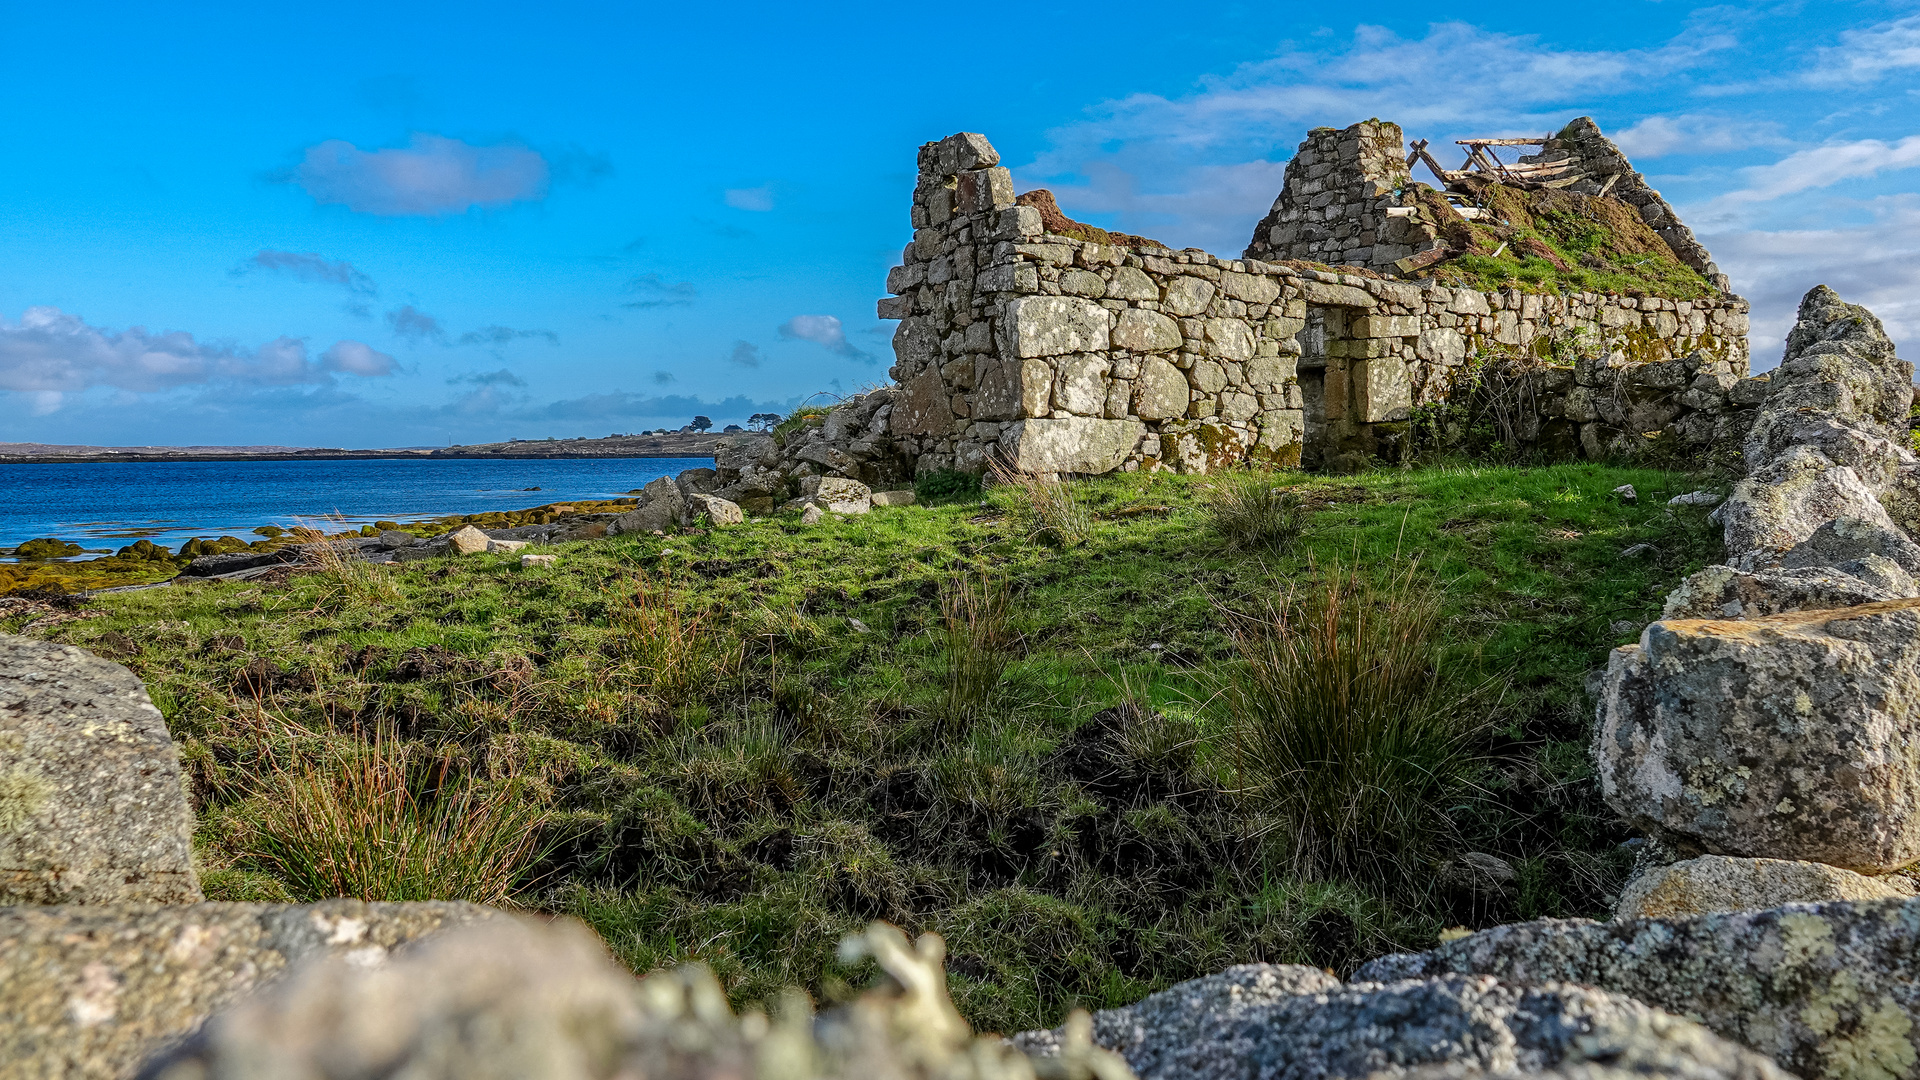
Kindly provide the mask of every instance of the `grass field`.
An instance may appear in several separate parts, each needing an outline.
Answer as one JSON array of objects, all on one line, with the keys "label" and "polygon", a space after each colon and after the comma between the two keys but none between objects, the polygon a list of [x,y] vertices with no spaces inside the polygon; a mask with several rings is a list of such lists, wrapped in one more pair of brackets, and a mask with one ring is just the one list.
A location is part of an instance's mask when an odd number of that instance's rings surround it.
[{"label": "grass field", "polygon": [[[877,917],[946,936],[956,1000],[977,1028],[1006,1031],[1056,1023],[1070,1005],[1111,1006],[1238,961],[1304,962],[1344,971],[1379,952],[1429,946],[1443,927],[1602,913],[1625,870],[1624,827],[1598,802],[1586,753],[1591,714],[1582,679],[1652,617],[1675,580],[1719,555],[1704,509],[1664,505],[1707,481],[1688,474],[1581,464],[1528,468],[1428,467],[1331,478],[1285,473],[1210,478],[1119,476],[1072,484],[1043,498],[1047,521],[1021,487],[806,526],[793,514],[712,533],[561,544],[557,566],[522,571],[514,557],[481,555],[387,568],[348,564],[263,582],[197,584],[101,597],[80,613],[12,610],[0,622],[121,659],[144,679],[183,748],[200,822],[196,845],[212,899],[501,898],[586,919],[637,970],[690,958],[708,962],[742,1003],[794,982],[829,1000],[856,977],[832,955],[839,935]],[[1275,658],[1336,581],[1375,629],[1341,638],[1360,678],[1376,678],[1369,641],[1412,641],[1374,718],[1399,724],[1394,687],[1443,707],[1445,760],[1389,748],[1394,781],[1364,794],[1369,811],[1318,829],[1344,830],[1340,858],[1314,855],[1307,798],[1333,782],[1313,769],[1287,771],[1248,727],[1275,713],[1246,689],[1300,674]],[[1636,505],[1609,494],[1626,482],[1640,490]]]}]

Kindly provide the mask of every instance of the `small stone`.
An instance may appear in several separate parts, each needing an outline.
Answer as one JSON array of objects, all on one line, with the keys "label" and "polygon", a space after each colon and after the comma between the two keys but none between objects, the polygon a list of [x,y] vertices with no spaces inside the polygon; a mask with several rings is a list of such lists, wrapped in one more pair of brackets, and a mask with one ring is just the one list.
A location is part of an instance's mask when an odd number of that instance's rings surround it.
[{"label": "small stone", "polygon": [[1637,543],[1622,550],[1621,556],[1631,558],[1658,554],[1658,549],[1650,543]]},{"label": "small stone", "polygon": [[489,549],[490,539],[485,532],[469,524],[449,534],[446,539],[452,552],[461,555],[484,553]]},{"label": "small stone", "polygon": [[823,516],[822,512],[816,504],[808,503],[802,511],[800,520],[803,524],[810,525],[818,524]]},{"label": "small stone", "polygon": [[523,569],[530,569],[538,567],[549,567],[557,564],[558,556],[550,554],[527,554],[521,556],[520,564]]},{"label": "small stone", "polygon": [[1671,506],[1712,506],[1722,502],[1725,497],[1712,491],[1700,490],[1670,498],[1667,504]]},{"label": "small stone", "polygon": [[908,506],[914,505],[916,501],[916,493],[909,489],[888,491],[873,492],[871,496],[871,502],[873,506],[879,507],[883,506],[887,507]]},{"label": "small stone", "polygon": [[862,634],[866,634],[871,632],[871,628],[860,619],[852,617],[848,617],[847,621],[850,627],[855,633]]},{"label": "small stone", "polygon": [[1612,489],[1611,493],[1624,503],[1633,503],[1637,501],[1637,492],[1632,484],[1625,484]]},{"label": "small stone", "polygon": [[491,539],[488,544],[487,550],[491,553],[502,554],[511,554],[529,546],[531,542],[525,541]]},{"label": "small stone", "polygon": [[1609,630],[1615,635],[1636,634],[1642,625],[1631,620],[1615,620],[1610,625]]}]

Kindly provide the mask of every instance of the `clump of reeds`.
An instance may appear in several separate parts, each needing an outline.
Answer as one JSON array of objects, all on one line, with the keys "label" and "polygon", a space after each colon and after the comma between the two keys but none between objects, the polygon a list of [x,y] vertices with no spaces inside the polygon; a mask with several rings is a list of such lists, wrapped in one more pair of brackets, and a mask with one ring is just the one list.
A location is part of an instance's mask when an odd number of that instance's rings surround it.
[{"label": "clump of reeds", "polygon": [[1212,528],[1230,550],[1246,552],[1279,552],[1290,548],[1304,531],[1306,515],[1303,501],[1293,489],[1276,486],[1272,473],[1258,470],[1235,470],[1219,477],[1209,485],[1205,498],[1206,512]]},{"label": "clump of reeds", "polygon": [[945,663],[944,719],[951,725],[961,725],[978,716],[985,709],[1012,656],[1014,636],[1011,626],[1011,591],[1006,580],[983,572],[978,575],[958,574],[949,579],[941,591],[941,631]]},{"label": "clump of reeds", "polygon": [[616,634],[623,688],[639,696],[648,708],[664,708],[684,701],[701,684],[725,665],[720,641],[710,625],[706,611],[685,603],[669,578],[656,579],[641,571],[625,587],[609,592],[608,622]]},{"label": "clump of reeds", "polygon": [[253,858],[278,872],[293,893],[305,901],[344,896],[372,901],[464,900],[486,904],[502,904],[524,883],[538,857],[538,844],[548,816],[545,807],[512,778],[489,780],[475,777],[450,756],[383,735],[335,756],[292,762],[270,754],[267,774],[258,784],[262,812],[254,823]]},{"label": "clump of reeds", "polygon": [[1382,581],[1358,568],[1327,567],[1316,579],[1258,617],[1239,620],[1234,633],[1242,663],[1219,695],[1233,722],[1231,747],[1245,793],[1264,805],[1291,834],[1294,869],[1309,876],[1344,875],[1393,878],[1419,864],[1421,853],[1448,830],[1447,799],[1460,791],[1475,760],[1475,741],[1490,722],[1492,681],[1474,678],[1446,654],[1438,590],[1411,564]]},{"label": "clump of reeds", "polygon": [[303,525],[291,530],[303,542],[302,561],[340,588],[340,599],[357,599],[373,604],[398,601],[402,595],[390,576],[390,568],[360,558],[357,545],[339,535],[347,529],[343,518],[328,518],[327,522],[335,526],[335,536],[330,538],[319,529]]},{"label": "clump of reeds", "polygon": [[1077,546],[1086,542],[1093,533],[1095,515],[1078,501],[1070,484],[1060,479],[1057,474],[1020,471],[996,460],[989,465],[995,484],[1018,493],[1015,508],[1024,520],[1029,534],[1039,541],[1061,547]]}]

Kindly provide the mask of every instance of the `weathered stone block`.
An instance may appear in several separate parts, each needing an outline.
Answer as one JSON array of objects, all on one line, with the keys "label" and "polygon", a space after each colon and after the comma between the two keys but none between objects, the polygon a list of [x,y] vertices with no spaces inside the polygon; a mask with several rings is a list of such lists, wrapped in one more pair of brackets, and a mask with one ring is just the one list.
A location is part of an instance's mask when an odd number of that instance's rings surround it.
[{"label": "weathered stone block", "polygon": [[1064,296],[1031,296],[1017,299],[1006,305],[1001,328],[1003,355],[1023,358],[1052,356],[1080,352],[1105,352],[1110,346],[1111,313],[1105,308],[1084,298]]},{"label": "weathered stone block", "polygon": [[1135,381],[1133,413],[1146,420],[1174,419],[1185,415],[1190,398],[1189,384],[1185,374],[1167,360],[1156,357],[1149,357],[1143,361],[1140,374]]},{"label": "weathered stone block", "polygon": [[1183,340],[1178,324],[1171,318],[1160,313],[1141,309],[1129,309],[1119,313],[1111,337],[1112,347],[1142,353],[1162,352],[1180,348]]},{"label": "weathered stone block", "polygon": [[1413,316],[1368,315],[1351,320],[1350,331],[1355,338],[1387,338],[1414,337],[1420,334],[1420,320]]},{"label": "weathered stone block", "polygon": [[99,904],[123,902],[191,903],[203,898],[190,857],[193,821],[175,748],[161,715],[137,677],[123,667],[76,647],[0,634],[0,904]]},{"label": "weathered stone block", "polygon": [[1817,861],[1866,873],[1884,873],[1920,858],[1920,708],[1920,600],[1897,600],[1846,609],[1779,614],[1742,622],[1678,620],[1651,624],[1638,645],[1614,650],[1594,744],[1604,798],[1637,824],[1690,837],[1713,853]]},{"label": "weathered stone block", "polygon": [[1206,321],[1205,336],[1215,355],[1231,361],[1247,361],[1255,355],[1254,333],[1244,320],[1229,318],[1211,318]]},{"label": "weathered stone block", "polygon": [[1130,266],[1121,266],[1114,269],[1106,290],[1106,296],[1113,299],[1159,301],[1160,291],[1151,278],[1144,270]]},{"label": "weathered stone block", "polygon": [[1313,281],[1302,282],[1302,295],[1308,304],[1323,306],[1370,308],[1376,305],[1376,299],[1365,290],[1357,287]]},{"label": "weathered stone block", "polygon": [[1076,355],[1060,360],[1053,395],[1053,405],[1056,411],[1085,416],[1102,416],[1105,408],[1108,363],[1104,358],[1090,355]]},{"label": "weathered stone block", "polygon": [[1146,428],[1139,421],[1081,417],[1027,419],[1010,424],[1002,431],[999,442],[1003,456],[1010,466],[1021,471],[1103,474],[1118,468],[1137,445]]},{"label": "weathered stone block", "polygon": [[1463,361],[1467,352],[1467,341],[1459,331],[1453,328],[1435,327],[1420,332],[1416,344],[1416,355],[1423,360],[1451,365]]},{"label": "weathered stone block", "polygon": [[1216,289],[1212,283],[1201,278],[1182,274],[1173,278],[1166,283],[1162,303],[1167,311],[1178,316],[1194,316],[1204,314],[1212,302]]},{"label": "weathered stone block", "polygon": [[1268,276],[1228,271],[1222,273],[1220,285],[1222,291],[1230,298],[1253,304],[1269,304],[1280,295],[1280,285]]},{"label": "weathered stone block", "polygon": [[[892,405],[888,420],[889,431],[897,435],[912,435],[945,436],[951,432],[953,419],[947,391],[938,369],[928,368],[905,383]],[[976,401],[977,406],[985,406],[994,399],[990,389],[982,386]]]},{"label": "weathered stone block", "polygon": [[916,373],[929,365],[937,362],[941,355],[940,334],[930,318],[923,315],[901,320],[894,334],[892,342],[897,361],[909,372]]},{"label": "weathered stone block", "polygon": [[1352,366],[1353,387],[1358,418],[1364,422],[1371,423],[1405,420],[1410,414],[1413,402],[1410,374],[1405,362],[1397,358],[1385,357],[1359,361]]}]

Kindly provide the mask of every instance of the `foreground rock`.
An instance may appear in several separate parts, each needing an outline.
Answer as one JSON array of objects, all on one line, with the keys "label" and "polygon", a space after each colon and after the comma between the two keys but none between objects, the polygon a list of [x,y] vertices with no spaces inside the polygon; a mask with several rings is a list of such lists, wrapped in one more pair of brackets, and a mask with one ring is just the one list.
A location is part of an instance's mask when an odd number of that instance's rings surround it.
[{"label": "foreground rock", "polygon": [[330,954],[359,965],[377,963],[398,946],[446,927],[499,917],[489,909],[461,903],[372,904],[341,900],[309,905],[204,903],[167,906],[134,905],[0,908],[0,1058],[12,1075],[113,1079],[129,1075],[153,1052],[196,1029],[209,1015],[305,959]]},{"label": "foreground rock", "polygon": [[[1387,984],[1355,983],[1343,986],[1322,971],[1296,966],[1246,965],[1171,988],[1131,1006],[1095,1014],[1092,1034],[1095,1044],[1122,1054],[1142,1080],[1266,1080],[1450,1075],[1457,1076],[1534,1075],[1559,1072],[1589,1075],[1595,1066],[1624,1075],[1786,1079],[1786,1074],[1764,1058],[1726,1042],[1685,1019],[1662,1013],[1622,996],[1570,985],[1508,986],[1486,977],[1451,976]],[[1014,1037],[1015,1044],[1041,1055],[1058,1046],[1063,1032],[1030,1032]]]},{"label": "foreground rock", "polygon": [[[306,965],[280,985],[217,1016],[183,1046],[154,1060],[140,1074],[144,1080],[276,1080],[322,1076],[330,1080],[574,1080],[632,1078],[651,1080],[831,1080],[1034,1080],[1033,1064],[1001,1040],[974,1037],[948,999],[937,937],[911,945],[891,927],[874,927],[842,954],[873,954],[888,976],[887,985],[815,1021],[803,995],[789,996],[771,1023],[763,1014],[735,1017],[718,982],[698,964],[636,980],[612,962],[592,932],[569,922],[544,925],[505,919],[429,941],[389,965],[371,969],[335,958]],[[1131,1080],[1124,1063],[1081,1042],[1056,1080]]]},{"label": "foreground rock", "polygon": [[1920,1077],[1920,900],[1795,905],[1766,911],[1602,924],[1579,920],[1546,920],[1491,929],[1417,955],[1389,956],[1362,966],[1354,979],[1397,980],[1460,974],[1489,975],[1505,983],[1540,986],[1568,982],[1591,986],[1697,1019],[1712,1031],[1771,1058],[1805,1080]]},{"label": "foreground rock", "polygon": [[474,526],[468,525],[449,533],[445,539],[452,553],[461,555],[478,554],[487,552],[492,541],[485,532]]},{"label": "foreground rock", "polygon": [[1677,620],[1652,624],[1639,645],[1616,649],[1610,659],[1595,746],[1603,796],[1613,808],[1641,827],[1681,834],[1714,853],[1815,861],[1870,874],[1892,871],[1920,859],[1920,711],[1920,600],[1905,599],[1836,610],[1787,613],[1744,621]]},{"label": "foreground rock", "polygon": [[125,902],[189,903],[203,899],[191,861],[192,820],[176,751],[161,715],[131,671],[81,649],[18,636],[0,636],[0,904],[114,903]]},{"label": "foreground rock", "polygon": [[1716,912],[1764,910],[1788,904],[1846,900],[1906,899],[1913,895],[1913,888],[1901,879],[1868,877],[1819,863],[1773,859],[1749,859],[1708,855],[1646,870],[1630,882],[1623,891],[1615,909],[1615,919],[1686,917]]}]

